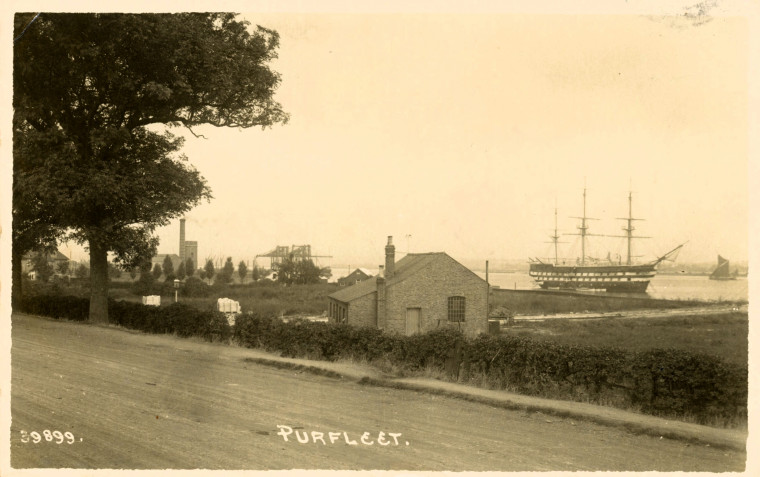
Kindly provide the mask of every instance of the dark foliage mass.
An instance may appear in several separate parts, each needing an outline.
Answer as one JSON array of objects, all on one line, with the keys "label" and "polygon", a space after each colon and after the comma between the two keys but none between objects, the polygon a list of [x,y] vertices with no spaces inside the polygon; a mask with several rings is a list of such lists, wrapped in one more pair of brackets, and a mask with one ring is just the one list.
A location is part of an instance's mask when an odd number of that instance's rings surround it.
[{"label": "dark foliage mass", "polygon": [[[649,414],[687,418],[704,423],[742,423],[747,419],[748,366],[729,363],[712,356],[671,349],[628,351],[613,348],[563,345],[520,337],[481,335],[470,340],[455,330],[443,329],[412,336],[389,334],[377,329],[363,328],[297,319],[287,322],[275,317],[261,314],[240,314],[232,328],[222,314],[179,304],[159,308],[124,302],[109,301],[109,311],[119,325],[152,333],[165,333],[225,340],[232,338],[243,347],[260,348],[286,356],[323,360],[347,359],[370,362],[385,362],[404,372],[430,368],[451,373],[453,361],[456,369],[449,377],[465,382],[527,394],[560,399],[580,400],[642,411]],[[85,321],[88,314],[88,300],[74,297],[37,296],[23,299],[21,311],[56,318]]]},{"label": "dark foliage mass", "polygon": [[[152,333],[168,333],[183,337],[197,336],[210,340],[227,340],[233,334],[224,314],[214,311],[204,311],[180,303],[176,303],[163,307],[146,306],[141,304],[121,301],[109,300],[109,315],[112,319],[112,323],[131,329]],[[20,311],[32,314],[75,321],[87,321],[89,313],[89,299],[69,296],[36,296],[34,297],[24,297],[21,302]]]},{"label": "dark foliage mass", "polygon": [[[155,254],[157,241],[152,232],[212,196],[208,185],[181,153],[184,138],[173,135],[169,128],[207,125],[238,128],[267,127],[287,121],[288,117],[273,97],[281,78],[268,65],[277,55],[278,33],[261,27],[254,28],[231,13],[138,14],[47,13],[17,13],[14,19],[13,80],[13,283],[21,284],[21,259],[26,250],[51,249],[64,235],[89,247],[91,275],[91,321],[108,322],[108,252],[127,271]],[[23,295],[20,287],[14,285],[14,299]],[[168,277],[175,270],[164,270]]]}]

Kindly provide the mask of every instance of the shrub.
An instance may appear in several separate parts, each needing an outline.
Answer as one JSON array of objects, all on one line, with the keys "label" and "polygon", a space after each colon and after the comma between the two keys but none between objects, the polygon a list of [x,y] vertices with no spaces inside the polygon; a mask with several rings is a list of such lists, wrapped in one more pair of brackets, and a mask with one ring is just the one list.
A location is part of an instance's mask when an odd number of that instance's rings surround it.
[{"label": "shrub", "polygon": [[89,299],[68,296],[38,295],[36,296],[24,296],[20,301],[19,306],[19,310],[23,312],[38,315],[46,316],[57,319],[65,319],[75,321],[86,321],[89,316]]},{"label": "shrub", "polygon": [[[137,303],[109,300],[109,322],[128,328],[151,333],[172,333],[181,337],[198,336],[210,341],[215,339],[225,341],[232,337],[232,330],[224,314],[214,311],[203,311],[190,306],[178,303],[163,307],[147,306]],[[24,312],[59,319],[66,319],[76,321],[86,321],[89,316],[89,299],[66,296],[35,296],[22,298],[19,309]]]}]

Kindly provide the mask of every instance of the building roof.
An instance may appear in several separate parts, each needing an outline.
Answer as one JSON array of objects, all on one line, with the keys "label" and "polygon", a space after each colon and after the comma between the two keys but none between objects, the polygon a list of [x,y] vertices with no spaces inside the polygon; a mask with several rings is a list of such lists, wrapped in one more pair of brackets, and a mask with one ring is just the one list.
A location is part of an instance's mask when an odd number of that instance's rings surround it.
[{"label": "building roof", "polygon": [[[403,281],[407,278],[426,268],[433,263],[440,260],[449,260],[465,268],[465,267],[444,252],[436,252],[434,253],[418,253],[408,254],[400,260],[394,264],[394,273],[391,278],[386,280],[386,287],[393,286]],[[329,295],[329,297],[342,302],[347,303],[354,300],[371,293],[376,292],[377,288],[377,277],[372,277]],[[484,280],[472,271],[471,273],[480,280]]]},{"label": "building roof", "polygon": [[347,287],[332,294],[329,297],[339,301],[347,303],[354,300],[371,293],[376,292],[377,288],[376,284],[377,280],[377,277],[372,277],[368,279]]},{"label": "building roof", "polygon": [[[62,253],[58,250],[52,253],[48,253],[47,256],[48,260],[59,261],[69,261],[69,258]],[[26,259],[32,259],[37,252],[31,251],[25,254],[23,258]]]},{"label": "building roof", "polygon": [[153,257],[154,261],[156,259],[164,259],[168,256],[174,259],[178,259],[180,258],[179,255],[172,253],[170,254],[157,254]]},{"label": "building roof", "polygon": [[348,273],[346,276],[338,278],[340,279],[338,280],[343,280],[347,279],[351,277],[358,276],[370,277],[374,274],[369,270],[365,268],[356,268]]}]

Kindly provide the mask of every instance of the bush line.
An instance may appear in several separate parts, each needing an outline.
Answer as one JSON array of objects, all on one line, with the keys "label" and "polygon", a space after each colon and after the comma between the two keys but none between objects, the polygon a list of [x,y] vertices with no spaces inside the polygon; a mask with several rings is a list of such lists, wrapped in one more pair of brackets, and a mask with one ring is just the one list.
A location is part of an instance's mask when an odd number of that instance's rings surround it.
[{"label": "bush line", "polygon": [[[216,340],[226,341],[231,337],[232,331],[224,314],[214,311],[203,311],[187,305],[176,303],[163,307],[147,306],[137,303],[109,300],[108,307],[110,323],[130,329],[151,333],[168,333],[183,337],[197,336],[211,341]],[[20,299],[19,310],[26,313],[75,321],[87,321],[89,314],[89,299],[69,296],[58,296],[41,295]]]},{"label": "bush line", "polygon": [[[444,373],[452,380],[486,387],[551,398],[582,401],[641,411],[648,414],[683,418],[704,424],[742,425],[747,420],[748,366],[729,363],[713,356],[672,349],[655,349],[644,351],[628,351],[615,348],[566,345],[520,337],[481,335],[470,340],[456,330],[444,329],[411,336],[387,334],[380,330],[297,319],[285,322],[276,317],[253,313],[238,315],[234,327],[230,326],[222,313],[200,310],[182,303],[157,308],[128,302],[108,301],[111,323],[151,333],[172,333],[182,337],[196,336],[211,340],[227,341],[231,338],[240,345],[275,352],[285,357],[333,361],[343,359],[390,365],[404,373],[431,369]],[[87,321],[90,300],[76,297],[36,296],[21,300],[20,310],[27,313],[78,321]]]}]

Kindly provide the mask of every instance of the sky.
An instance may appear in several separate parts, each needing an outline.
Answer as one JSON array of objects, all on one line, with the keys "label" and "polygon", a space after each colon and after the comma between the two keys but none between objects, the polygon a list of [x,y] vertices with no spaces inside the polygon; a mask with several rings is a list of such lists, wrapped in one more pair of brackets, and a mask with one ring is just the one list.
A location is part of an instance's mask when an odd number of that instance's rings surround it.
[{"label": "sky", "polygon": [[[634,242],[635,254],[649,260],[687,241],[678,261],[711,262],[719,253],[735,262],[749,259],[749,24],[744,17],[659,17],[648,15],[485,14],[471,13],[282,13],[265,11],[241,14],[246,20],[280,32],[279,58],[270,64],[283,78],[275,97],[290,115],[290,123],[266,129],[196,128],[206,139],[198,139],[178,128],[172,132],[186,136],[184,153],[207,180],[215,199],[187,213],[187,240],[198,240],[199,256],[249,261],[279,245],[311,244],[314,254],[333,256],[319,261],[326,266],[375,266],[383,262],[386,237],[393,236],[398,253],[444,251],[461,260],[525,260],[550,256],[556,206],[560,233],[575,233],[585,186],[591,233],[619,235],[628,211],[628,192],[632,191],[636,233],[650,238]],[[158,230],[160,253],[178,253],[179,220]],[[602,256],[624,251],[623,240],[591,237],[592,253]],[[573,256],[580,251],[575,237],[563,237],[559,255]],[[64,246],[60,249],[74,258],[87,258],[81,246]]]}]

